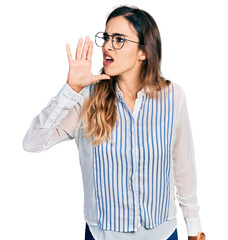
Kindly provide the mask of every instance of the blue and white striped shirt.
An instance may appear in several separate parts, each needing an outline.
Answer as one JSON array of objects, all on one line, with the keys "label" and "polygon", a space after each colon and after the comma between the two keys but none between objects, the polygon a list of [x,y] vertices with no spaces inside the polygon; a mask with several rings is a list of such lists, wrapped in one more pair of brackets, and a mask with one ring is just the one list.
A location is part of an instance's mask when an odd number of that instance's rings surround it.
[{"label": "blue and white striped shirt", "polygon": [[119,119],[119,126],[114,129],[111,138],[114,142],[116,146],[108,141],[96,147],[93,147],[93,165],[95,180],[95,187],[98,206],[98,219],[99,227],[105,230],[119,231],[123,232],[136,231],[140,220],[148,228],[153,228],[167,220],[169,211],[170,173],[170,158],[171,153],[170,149],[172,140],[172,133],[174,110],[174,104],[173,85],[171,89],[166,100],[162,99],[158,101],[148,98],[144,92],[139,95],[132,114],[123,100],[121,92],[117,106]]},{"label": "blue and white striped shirt", "polygon": [[[169,233],[163,231],[159,233],[161,239],[166,239],[173,231],[176,214],[174,185],[176,185],[176,196],[182,209],[187,228],[188,235],[195,235],[201,230],[200,221],[198,214],[199,208],[196,195],[196,172],[192,137],[185,96],[182,86],[172,82],[170,86],[162,90],[161,99],[149,99],[143,89],[138,92],[133,111],[131,112],[123,99],[123,94],[116,82],[116,100],[118,121],[111,135],[113,143],[109,140],[97,146],[93,146],[90,140],[83,137],[80,115],[84,100],[90,96],[93,84],[84,88],[78,93],[72,90],[67,82],[57,95],[51,99],[46,107],[34,118],[28,131],[23,141],[23,146],[26,151],[37,152],[45,150],[62,141],[74,138],[78,148],[84,188],[84,216],[92,231],[96,236],[100,230],[105,237],[98,239],[112,239],[108,233],[137,233],[140,227],[144,226],[147,232],[166,224],[172,220],[172,228]],[[42,138],[39,138],[40,134],[38,128],[42,133]],[[46,132],[46,138],[43,137]]]}]

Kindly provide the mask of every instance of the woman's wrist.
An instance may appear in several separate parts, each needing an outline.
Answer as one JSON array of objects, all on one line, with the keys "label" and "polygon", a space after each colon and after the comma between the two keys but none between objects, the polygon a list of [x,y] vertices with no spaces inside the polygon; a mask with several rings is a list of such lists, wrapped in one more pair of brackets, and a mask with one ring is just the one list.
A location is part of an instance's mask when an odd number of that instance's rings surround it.
[{"label": "woman's wrist", "polygon": [[83,89],[81,88],[76,86],[72,86],[67,80],[67,84],[76,92],[78,93]]}]

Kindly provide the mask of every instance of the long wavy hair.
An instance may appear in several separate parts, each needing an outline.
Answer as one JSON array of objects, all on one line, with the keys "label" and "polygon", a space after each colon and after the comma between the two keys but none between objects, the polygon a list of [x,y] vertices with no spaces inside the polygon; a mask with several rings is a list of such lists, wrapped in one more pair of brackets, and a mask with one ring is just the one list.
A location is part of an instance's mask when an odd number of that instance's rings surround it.
[{"label": "long wavy hair", "polygon": [[[146,53],[146,59],[141,62],[139,84],[143,86],[146,94],[149,98],[159,98],[162,89],[170,85],[171,81],[167,80],[163,77],[160,69],[162,50],[160,34],[156,23],[152,16],[147,12],[136,7],[130,7],[123,4],[112,11],[107,18],[106,25],[110,19],[119,16],[123,16],[136,30],[139,41],[138,48]],[[83,123],[82,127],[85,131],[84,137],[91,139],[93,145],[98,145],[105,142],[109,139],[114,144],[110,137],[110,135],[114,129],[116,124],[119,123],[117,115],[116,94],[116,83],[118,79],[118,76],[111,76],[109,80],[101,80],[94,84],[91,91],[91,96],[84,102],[81,114],[81,118],[83,119]],[[103,66],[99,73],[102,74],[106,74]]]}]

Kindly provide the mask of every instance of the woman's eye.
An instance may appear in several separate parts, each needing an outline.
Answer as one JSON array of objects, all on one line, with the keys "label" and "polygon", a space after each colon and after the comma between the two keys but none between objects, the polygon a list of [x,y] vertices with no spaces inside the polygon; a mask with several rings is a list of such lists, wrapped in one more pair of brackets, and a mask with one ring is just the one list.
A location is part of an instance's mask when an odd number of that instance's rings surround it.
[{"label": "woman's eye", "polygon": [[120,42],[124,41],[124,39],[120,37],[119,38],[118,36],[117,41]]}]

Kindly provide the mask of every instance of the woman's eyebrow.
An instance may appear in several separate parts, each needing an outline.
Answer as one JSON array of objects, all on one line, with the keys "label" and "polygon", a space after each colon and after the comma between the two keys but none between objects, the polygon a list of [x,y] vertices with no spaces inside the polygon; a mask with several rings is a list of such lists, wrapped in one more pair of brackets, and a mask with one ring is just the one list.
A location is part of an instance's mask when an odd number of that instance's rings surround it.
[{"label": "woman's eyebrow", "polygon": [[[123,35],[127,37],[128,37],[128,35],[121,33],[114,33],[109,35],[116,35],[114,34]],[[107,34],[109,33],[105,32],[103,32]]]}]

